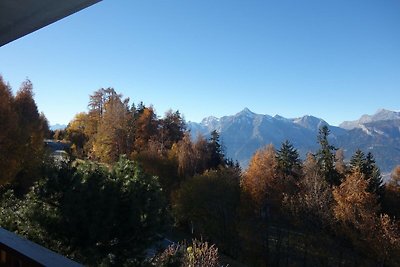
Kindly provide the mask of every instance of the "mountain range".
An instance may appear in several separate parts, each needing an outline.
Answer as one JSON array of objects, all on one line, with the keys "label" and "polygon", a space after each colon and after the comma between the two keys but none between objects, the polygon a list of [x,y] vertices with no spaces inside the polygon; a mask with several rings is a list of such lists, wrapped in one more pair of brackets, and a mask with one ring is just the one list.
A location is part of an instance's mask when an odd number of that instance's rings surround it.
[{"label": "mountain range", "polygon": [[50,125],[49,129],[53,131],[58,130],[63,130],[68,126],[64,124],[53,124],[55,125]]},{"label": "mountain range", "polygon": [[188,122],[188,127],[194,139],[200,134],[208,136],[211,131],[215,130],[219,132],[227,157],[238,160],[242,167],[246,167],[250,159],[256,150],[271,143],[278,149],[283,141],[289,140],[299,152],[303,159],[308,152],[315,153],[318,149],[317,137],[320,126],[327,125],[331,132],[329,139],[333,145],[344,150],[346,159],[349,160],[357,149],[361,149],[365,153],[372,152],[382,172],[390,172],[396,165],[400,164],[400,112],[382,109],[371,115],[363,115],[359,120],[342,122],[338,127],[332,126],[322,119],[309,115],[297,118],[287,118],[277,115],[273,116],[257,114],[246,108],[236,114],[219,118],[211,116],[203,119],[200,123]]}]

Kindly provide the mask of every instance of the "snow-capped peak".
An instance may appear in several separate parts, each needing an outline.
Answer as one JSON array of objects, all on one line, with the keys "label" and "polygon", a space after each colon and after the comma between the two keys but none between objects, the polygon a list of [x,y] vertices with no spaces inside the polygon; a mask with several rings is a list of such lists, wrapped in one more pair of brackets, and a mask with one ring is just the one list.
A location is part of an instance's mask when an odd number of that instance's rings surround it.
[{"label": "snow-capped peak", "polygon": [[204,118],[201,122],[201,124],[205,126],[209,126],[214,124],[218,122],[219,120],[219,119],[213,116],[211,116]]},{"label": "snow-capped peak", "polygon": [[245,108],[241,111],[234,116],[244,116],[253,118],[256,114],[250,110],[247,107]]},{"label": "snow-capped peak", "polygon": [[377,121],[391,120],[400,119],[400,112],[388,110],[386,109],[379,109],[372,115],[366,115],[366,114],[361,116],[360,119],[353,121],[345,121],[341,124],[339,126],[343,128],[348,130],[356,128],[362,128],[361,125],[364,124]]}]

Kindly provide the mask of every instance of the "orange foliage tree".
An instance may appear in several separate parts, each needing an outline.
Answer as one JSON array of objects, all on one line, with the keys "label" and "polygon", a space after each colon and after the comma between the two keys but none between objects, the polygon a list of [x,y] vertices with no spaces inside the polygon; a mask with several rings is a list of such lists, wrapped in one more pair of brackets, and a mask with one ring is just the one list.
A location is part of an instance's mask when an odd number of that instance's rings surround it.
[{"label": "orange foliage tree", "polygon": [[17,173],[18,169],[18,156],[16,152],[15,147],[18,143],[17,136],[17,115],[14,108],[14,99],[11,92],[11,88],[7,85],[6,85],[1,76],[0,77],[0,146],[0,185],[4,185],[13,179]]},{"label": "orange foliage tree", "polygon": [[277,165],[276,154],[273,145],[268,145],[262,149],[258,150],[251,159],[248,168],[244,174],[241,185],[244,191],[250,198],[254,205],[255,211],[261,214],[268,213],[270,207],[277,199],[276,183],[277,177],[276,169]]},{"label": "orange foliage tree", "polygon": [[369,192],[369,179],[366,180],[363,173],[359,169],[355,169],[351,174],[347,176],[340,186],[334,188],[333,195],[335,200],[334,213],[335,217],[340,224],[347,235],[353,241],[353,245],[357,248],[365,249],[372,257],[381,261],[382,265],[389,262],[389,265],[397,266],[400,263],[395,255],[398,255],[400,247],[400,242],[399,224],[391,219],[387,214],[379,214],[380,208],[377,195],[373,192]]},{"label": "orange foliage tree", "polygon": [[44,159],[45,151],[43,140],[49,131],[47,121],[43,114],[39,114],[36,104],[33,97],[33,88],[32,83],[28,80],[23,82],[15,97],[12,95],[10,87],[4,83],[3,79],[0,76],[0,127],[1,131],[0,136],[0,176],[1,184],[12,182],[21,190],[27,189],[38,177],[40,173],[40,167]]}]

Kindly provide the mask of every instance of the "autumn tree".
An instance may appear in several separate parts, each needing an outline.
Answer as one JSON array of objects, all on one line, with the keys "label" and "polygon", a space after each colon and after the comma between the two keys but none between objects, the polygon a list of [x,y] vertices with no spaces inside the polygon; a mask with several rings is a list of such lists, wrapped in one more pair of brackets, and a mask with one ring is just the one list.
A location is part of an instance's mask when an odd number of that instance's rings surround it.
[{"label": "autumn tree", "polygon": [[257,151],[251,159],[248,168],[244,174],[242,181],[242,188],[248,195],[253,203],[255,208],[255,212],[261,215],[266,213],[267,217],[272,204],[276,205],[280,197],[280,192],[277,186],[277,175],[276,170],[277,166],[276,153],[272,144]]},{"label": "autumn tree", "polygon": [[28,79],[21,86],[15,97],[15,108],[17,115],[18,128],[17,139],[19,143],[18,154],[19,164],[21,167],[17,175],[16,180],[19,185],[22,189],[29,187],[39,174],[39,169],[45,152],[43,140],[48,129],[44,129],[48,124],[42,120],[46,119],[39,114],[36,103],[33,98],[33,85]]},{"label": "autumn tree", "polygon": [[122,96],[116,92],[113,88],[101,88],[92,93],[89,97],[88,110],[87,116],[85,119],[85,133],[89,138],[87,144],[86,143],[87,148],[86,148],[89,157],[96,156],[93,152],[93,145],[100,126],[100,124],[104,114],[106,104],[111,100],[117,98],[121,98]]},{"label": "autumn tree", "polygon": [[196,158],[195,149],[193,144],[191,140],[190,133],[186,132],[181,140],[176,144],[175,148],[176,152],[176,156],[178,160],[178,172],[180,176],[184,178],[192,176],[196,173]]},{"label": "autumn tree", "polygon": [[42,111],[39,115],[40,128],[43,133],[44,138],[48,139],[51,138],[51,132],[49,124],[49,122],[46,117],[44,113]]},{"label": "autumn tree", "polygon": [[397,165],[393,170],[391,174],[389,182],[387,184],[388,186],[397,187],[399,190],[400,188],[400,165]]},{"label": "autumn tree", "polygon": [[9,85],[5,84],[1,76],[0,77],[0,148],[0,185],[3,185],[13,180],[15,177],[19,169],[19,159],[18,151],[15,149],[18,145],[17,131],[18,129],[17,118],[17,114],[14,108],[14,99]]},{"label": "autumn tree", "polygon": [[385,187],[385,194],[383,200],[383,207],[386,213],[387,213],[393,217],[398,218],[400,217],[400,206],[397,204],[400,203],[400,164],[393,169],[390,179],[386,184]]},{"label": "autumn tree", "polygon": [[335,154],[335,168],[338,173],[341,177],[342,180],[346,174],[348,172],[347,168],[348,169],[345,162],[344,152],[345,151],[341,148],[337,150]]},{"label": "autumn tree", "polygon": [[303,173],[304,175],[300,180],[298,184],[299,192],[293,196],[289,195],[285,195],[284,204],[285,208],[293,215],[292,220],[299,222],[305,227],[313,230],[328,227],[332,220],[331,206],[333,201],[332,190],[330,186],[320,172],[320,168],[316,159],[315,156],[309,153],[303,164]]},{"label": "autumn tree", "polygon": [[93,151],[95,155],[101,162],[112,163],[118,159],[120,155],[128,153],[127,148],[127,134],[129,110],[128,105],[129,99],[121,99],[121,96],[113,92],[107,99],[102,108],[102,115],[95,138],[93,145]]},{"label": "autumn tree", "polygon": [[146,150],[149,146],[149,141],[156,137],[157,132],[158,128],[158,121],[155,113],[153,107],[145,107],[141,113],[139,113],[137,118],[135,121],[135,134],[134,147],[137,152],[141,152]]},{"label": "autumn tree", "polygon": [[352,241],[355,248],[366,251],[370,257],[380,260],[382,265],[395,266],[399,263],[398,255],[400,247],[400,239],[399,224],[391,219],[387,214],[379,214],[380,210],[377,195],[369,190],[369,181],[365,179],[364,175],[359,169],[355,169],[352,173],[347,176],[340,186],[335,188],[333,192],[335,202],[334,211],[335,217],[340,224],[347,235]]},{"label": "autumn tree", "polygon": [[108,87],[110,88],[102,88],[96,91],[91,95],[90,96],[89,105],[88,103],[89,111],[89,115],[95,117],[96,122],[99,122],[102,117],[105,110],[105,105],[111,101],[116,98],[120,98],[123,96],[121,95],[116,93],[115,89]]},{"label": "autumn tree", "polygon": [[335,202],[334,213],[337,220],[347,227],[359,229],[369,229],[373,226],[376,215],[380,208],[379,207],[376,196],[372,193],[368,192],[368,182],[365,178],[363,173],[359,170],[355,169],[352,174],[348,175],[341,185],[337,187],[333,190],[333,194]]},{"label": "autumn tree", "polygon": [[53,131],[51,131],[51,135],[49,139],[53,139],[56,140],[61,141],[65,139],[68,139],[67,133],[65,129],[57,129]]},{"label": "autumn tree", "polygon": [[[149,172],[160,177],[160,181],[169,199],[173,190],[175,190],[180,181],[179,176],[185,172],[184,169],[192,171],[193,167],[190,162],[192,158],[191,152],[192,144],[189,136],[185,138],[185,123],[179,111],[174,112],[171,110],[167,111],[163,119],[157,119],[155,113],[153,118],[148,117],[148,124],[146,125],[144,119],[149,109],[140,104],[136,110],[133,123],[134,127],[135,145],[147,148],[134,151],[133,157],[140,161],[145,169]],[[186,139],[181,143],[179,142],[183,139]]]},{"label": "autumn tree", "polygon": [[400,252],[400,226],[399,222],[392,219],[389,215],[385,214],[381,214],[376,225],[374,238],[372,240],[368,240],[377,255],[381,260],[381,265],[395,266],[399,266],[400,262],[399,254]]},{"label": "autumn tree", "polygon": [[278,164],[276,152],[272,144],[256,151],[250,161],[247,170],[243,173],[241,183],[241,199],[239,211],[240,221],[238,228],[239,235],[241,240],[241,249],[246,257],[252,260],[251,264],[256,265],[264,265],[269,262],[270,258],[269,251],[269,231],[270,223],[280,218],[281,206],[285,190],[281,178],[278,174],[277,169]]},{"label": "autumn tree", "polygon": [[176,148],[177,152],[178,164],[179,172],[181,177],[189,177],[195,174],[201,174],[205,171],[209,169],[217,169],[220,167],[228,167],[227,160],[225,159],[219,139],[219,136],[217,132],[214,133],[214,137],[212,137],[208,140],[202,135],[197,136],[196,140],[192,142],[191,137],[189,132],[186,132],[182,140],[178,142]]},{"label": "autumn tree", "polygon": [[200,135],[198,136],[197,136],[196,140],[193,145],[194,156],[195,160],[194,164],[195,168],[194,167],[195,173],[201,174],[206,170],[210,168],[209,162],[211,162],[210,148],[209,144],[207,140],[204,136]]},{"label": "autumn tree", "polygon": [[66,134],[66,139],[71,142],[71,148],[73,155],[79,158],[85,158],[88,154],[89,149],[86,145],[90,137],[87,131],[88,123],[88,114],[82,112],[77,114],[76,114],[74,118],[70,122],[65,130]]},{"label": "autumn tree", "polygon": [[44,146],[44,138],[49,135],[48,122],[44,115],[39,113],[33,97],[33,88],[32,83],[28,80],[22,84],[15,97],[12,95],[10,86],[5,84],[0,75],[0,173],[0,185],[12,182],[15,187],[22,191],[26,190],[38,177],[40,173],[40,169],[46,153]]}]

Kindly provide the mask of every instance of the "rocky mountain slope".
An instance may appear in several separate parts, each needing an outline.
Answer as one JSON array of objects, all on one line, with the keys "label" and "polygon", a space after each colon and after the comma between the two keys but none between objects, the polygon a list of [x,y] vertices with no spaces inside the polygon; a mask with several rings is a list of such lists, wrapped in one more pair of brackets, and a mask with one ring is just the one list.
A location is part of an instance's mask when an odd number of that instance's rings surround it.
[{"label": "rocky mountain slope", "polygon": [[246,108],[235,115],[218,118],[212,117],[205,118],[199,123],[189,122],[188,126],[194,139],[199,133],[206,136],[213,130],[217,130],[220,134],[227,156],[239,161],[242,166],[247,166],[249,160],[256,150],[271,143],[277,148],[287,139],[291,141],[303,157],[309,152],[314,152],[318,149],[317,138],[318,131],[321,126],[327,125],[331,131],[330,139],[333,144],[345,150],[345,156],[349,159],[356,149],[360,148],[367,153],[371,150],[383,172],[390,172],[400,161],[400,112],[385,110],[380,110],[372,116],[365,115],[356,121],[343,123],[338,127],[328,125],[323,119],[308,115],[297,118],[285,118],[278,115],[272,116],[253,113]]}]

